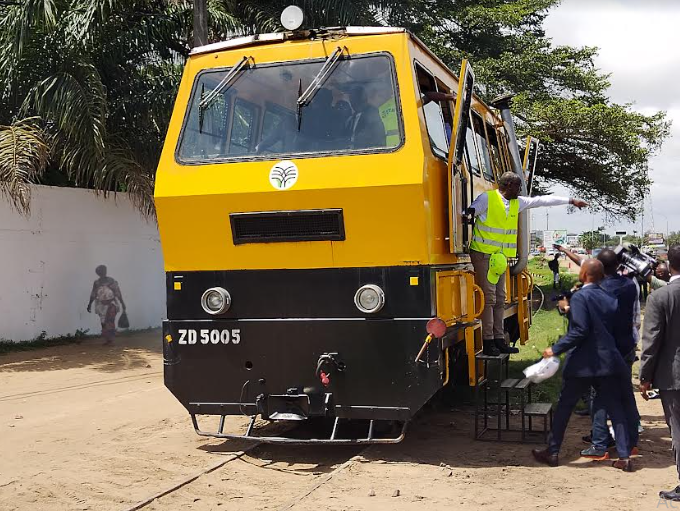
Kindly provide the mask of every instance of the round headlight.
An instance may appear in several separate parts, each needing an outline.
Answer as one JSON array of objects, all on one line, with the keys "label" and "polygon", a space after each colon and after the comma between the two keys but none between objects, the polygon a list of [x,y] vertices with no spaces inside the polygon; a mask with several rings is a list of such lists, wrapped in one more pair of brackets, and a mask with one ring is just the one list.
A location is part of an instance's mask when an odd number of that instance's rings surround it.
[{"label": "round headlight", "polygon": [[231,298],[229,293],[224,289],[220,287],[216,287],[205,290],[201,298],[201,307],[208,313],[214,315],[222,314],[228,310],[231,304]]},{"label": "round headlight", "polygon": [[378,285],[368,284],[370,285],[365,285],[358,289],[355,295],[354,300],[355,304],[359,310],[365,313],[374,313],[379,311],[384,306],[385,300],[385,295],[382,289]]}]

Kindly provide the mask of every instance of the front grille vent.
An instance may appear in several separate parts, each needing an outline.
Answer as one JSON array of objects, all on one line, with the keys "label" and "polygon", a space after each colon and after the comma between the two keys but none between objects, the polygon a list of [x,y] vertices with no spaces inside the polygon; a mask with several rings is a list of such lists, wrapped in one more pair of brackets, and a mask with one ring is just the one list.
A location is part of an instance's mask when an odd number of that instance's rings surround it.
[{"label": "front grille vent", "polygon": [[341,241],[345,239],[343,215],[342,209],[282,211],[243,213],[231,213],[230,218],[234,244],[309,241]]}]

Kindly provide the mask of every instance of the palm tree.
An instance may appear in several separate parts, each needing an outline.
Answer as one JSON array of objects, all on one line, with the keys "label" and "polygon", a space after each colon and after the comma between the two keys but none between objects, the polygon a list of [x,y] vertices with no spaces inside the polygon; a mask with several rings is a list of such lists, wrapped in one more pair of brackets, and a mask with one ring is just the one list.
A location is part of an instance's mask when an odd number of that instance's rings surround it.
[{"label": "palm tree", "polygon": [[[191,47],[192,3],[186,0],[19,0],[0,5],[0,189],[20,212],[30,211],[30,183],[56,184],[89,188],[104,193],[126,192],[145,215],[153,214],[153,178],[183,65]],[[208,0],[209,36],[212,42],[236,35],[279,30],[279,15],[290,0]],[[298,2],[308,14],[307,26],[367,23],[376,24],[397,2],[369,2],[341,0],[303,0]]]}]

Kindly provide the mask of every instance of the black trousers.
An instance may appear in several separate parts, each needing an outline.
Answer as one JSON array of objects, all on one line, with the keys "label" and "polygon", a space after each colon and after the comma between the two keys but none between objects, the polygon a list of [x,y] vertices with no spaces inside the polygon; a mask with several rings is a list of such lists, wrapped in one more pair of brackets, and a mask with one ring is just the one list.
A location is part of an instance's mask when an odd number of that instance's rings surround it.
[{"label": "black trousers", "polygon": [[621,376],[617,375],[594,377],[563,378],[559,400],[554,414],[553,425],[548,441],[548,451],[552,454],[558,454],[561,446],[568,423],[574,408],[581,396],[592,386],[601,398],[601,402],[612,421],[615,433],[616,447],[620,458],[627,458],[630,454],[628,427],[623,407],[623,397],[621,385]]},{"label": "black trousers", "polygon": [[671,432],[672,446],[676,464],[676,468],[680,479],[680,390],[660,390],[660,396],[664,411],[666,422]]}]

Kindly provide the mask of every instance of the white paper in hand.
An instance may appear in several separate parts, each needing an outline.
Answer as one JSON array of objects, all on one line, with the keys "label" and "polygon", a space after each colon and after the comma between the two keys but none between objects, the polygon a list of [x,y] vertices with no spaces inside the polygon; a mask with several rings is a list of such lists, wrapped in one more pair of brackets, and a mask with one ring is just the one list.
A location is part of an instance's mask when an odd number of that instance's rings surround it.
[{"label": "white paper in hand", "polygon": [[536,384],[541,382],[555,375],[559,368],[560,361],[557,357],[553,356],[554,357],[544,358],[539,362],[524,369],[524,373],[527,379]]}]

